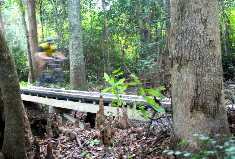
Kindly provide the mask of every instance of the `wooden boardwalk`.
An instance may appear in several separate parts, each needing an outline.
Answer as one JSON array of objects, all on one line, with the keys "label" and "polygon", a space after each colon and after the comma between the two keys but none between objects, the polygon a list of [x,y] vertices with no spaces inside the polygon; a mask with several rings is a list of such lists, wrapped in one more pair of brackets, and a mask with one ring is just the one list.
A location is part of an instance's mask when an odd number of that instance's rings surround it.
[{"label": "wooden boardwalk", "polygon": [[[108,93],[102,94],[98,92],[93,92],[79,91],[69,90],[57,89],[38,87],[21,87],[21,94],[22,100],[27,101],[45,104],[49,106],[49,113],[62,113],[64,117],[72,121],[76,120],[68,114],[73,110],[83,111],[93,113],[97,113],[99,106],[100,95],[104,96],[103,97],[104,105],[104,110],[106,115],[110,113],[116,114],[117,107],[110,106],[112,101],[117,102],[116,96]],[[145,120],[140,113],[133,113],[132,107],[136,102],[137,107],[141,105],[147,109],[149,114],[154,113],[151,107],[141,96],[131,95],[120,95],[120,100],[126,101],[127,105],[123,107],[127,110],[127,114],[133,119],[141,120]],[[165,107],[170,107],[170,101],[164,100],[161,104]],[[121,114],[123,108],[119,108]]]}]

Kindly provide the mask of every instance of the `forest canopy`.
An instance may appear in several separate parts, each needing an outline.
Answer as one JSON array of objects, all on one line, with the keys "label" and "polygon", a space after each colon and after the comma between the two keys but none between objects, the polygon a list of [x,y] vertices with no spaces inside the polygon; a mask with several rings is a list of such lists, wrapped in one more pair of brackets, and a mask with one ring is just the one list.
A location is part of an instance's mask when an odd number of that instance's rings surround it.
[{"label": "forest canopy", "polygon": [[[109,72],[121,67],[124,71],[124,76],[128,74],[128,68],[129,71],[147,79],[155,78],[157,70],[161,73],[165,66],[162,62],[166,48],[166,32],[170,22],[169,3],[166,1],[154,0],[140,1],[138,7],[135,0],[111,0],[107,1],[102,5],[102,1],[85,1],[81,0],[81,7],[82,26],[83,44],[83,49],[86,66],[86,78],[87,82],[101,81],[104,72]],[[69,58],[69,38],[68,5],[66,0],[36,0],[36,13],[38,40],[39,44],[43,42],[46,37],[52,37],[56,43],[58,50]],[[20,81],[27,81],[28,75],[28,67],[26,39],[22,23],[21,15],[17,1],[6,1],[1,5],[2,12],[8,44],[13,54]],[[227,1],[220,1],[220,30],[224,78],[225,81],[234,80],[235,74],[234,61],[235,51],[235,2],[231,0]],[[69,64],[68,62],[62,66],[69,80]],[[22,9],[27,10],[26,0]],[[106,14],[104,18],[104,10]],[[106,26],[104,25],[105,20]]]}]

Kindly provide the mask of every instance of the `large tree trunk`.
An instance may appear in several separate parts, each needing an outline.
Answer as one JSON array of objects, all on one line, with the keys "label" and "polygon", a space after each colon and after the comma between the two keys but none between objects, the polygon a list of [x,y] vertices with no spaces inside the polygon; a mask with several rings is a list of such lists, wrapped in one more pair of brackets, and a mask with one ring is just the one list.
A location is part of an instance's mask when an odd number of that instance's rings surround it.
[{"label": "large tree trunk", "polygon": [[198,152],[202,148],[199,142],[193,136],[193,134],[202,134],[209,137],[214,138],[216,134],[230,134],[229,130],[224,102],[222,75],[221,50],[220,46],[219,11],[218,0],[210,0],[206,1],[196,0],[175,0],[171,2],[171,36],[170,38],[171,54],[173,62],[172,75],[172,93],[173,115],[173,131],[171,143],[171,148],[175,150],[182,150],[182,147],[176,144],[181,141],[185,141],[190,139],[194,139],[183,149],[189,152]]},{"label": "large tree trunk", "polygon": [[5,127],[4,140],[2,152],[4,156],[5,159],[11,158],[18,159],[22,159],[26,158],[25,147],[25,136],[24,113],[25,115],[24,109],[21,98],[20,88],[17,74],[12,54],[11,53],[7,44],[6,40],[1,31],[0,32],[0,76],[1,90],[3,97],[5,117]]},{"label": "large tree trunk", "polygon": [[36,80],[37,73],[36,75],[37,66],[34,58],[34,54],[36,53],[38,49],[38,45],[37,30],[36,16],[35,7],[35,0],[28,0],[27,2],[28,8],[28,12],[29,30],[29,40],[31,56],[33,68],[34,71],[33,72],[29,71],[29,79],[28,77],[29,83],[34,83]]},{"label": "large tree trunk", "polygon": [[[29,35],[26,22],[25,17],[25,12],[23,8],[24,8],[24,6],[22,2],[22,0],[18,1],[18,3],[20,7],[19,6],[20,10],[22,19],[22,23],[25,33],[26,40],[27,50],[27,56],[29,63],[29,71],[30,77],[33,71],[33,66],[30,48],[29,37]],[[32,77],[29,81],[31,83],[33,83]]]},{"label": "large tree trunk", "polygon": [[68,0],[68,6],[69,26],[69,42],[70,62],[70,88],[72,89],[83,90],[87,90],[86,79],[85,68],[85,64],[83,51],[83,47],[82,28],[81,9],[80,0]]}]

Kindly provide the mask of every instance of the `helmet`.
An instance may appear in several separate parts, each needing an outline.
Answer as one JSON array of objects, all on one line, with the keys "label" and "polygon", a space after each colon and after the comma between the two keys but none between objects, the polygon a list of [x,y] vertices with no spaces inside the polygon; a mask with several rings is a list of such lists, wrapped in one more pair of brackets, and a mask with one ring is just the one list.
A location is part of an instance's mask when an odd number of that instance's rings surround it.
[{"label": "helmet", "polygon": [[47,37],[46,40],[48,43],[54,43],[53,39],[51,37]]}]

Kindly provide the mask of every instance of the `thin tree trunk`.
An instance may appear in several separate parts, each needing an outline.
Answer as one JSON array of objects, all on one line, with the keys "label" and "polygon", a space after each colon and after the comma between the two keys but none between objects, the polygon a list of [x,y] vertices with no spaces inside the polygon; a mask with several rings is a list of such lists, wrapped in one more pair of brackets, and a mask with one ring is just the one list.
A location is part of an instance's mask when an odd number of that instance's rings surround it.
[{"label": "thin tree trunk", "polygon": [[81,10],[80,0],[68,0],[68,6],[69,26],[69,42],[70,62],[70,87],[74,89],[83,90],[87,90],[86,77],[85,65],[83,49],[82,27]]},{"label": "thin tree trunk", "polygon": [[35,7],[35,0],[29,0],[27,1],[28,9],[28,13],[29,29],[29,40],[31,56],[33,68],[34,71],[33,72],[29,72],[29,83],[33,83],[37,80],[36,79],[37,73],[36,75],[37,66],[36,62],[34,58],[34,54],[36,53],[38,49],[38,45],[37,30],[36,16]]},{"label": "thin tree trunk", "polygon": [[[140,48],[139,59],[140,64],[139,77],[142,78],[144,77],[144,65],[142,61],[142,60],[146,60],[147,52],[148,52],[147,49],[146,45],[148,38],[148,31],[146,27],[146,18],[144,18],[143,17],[142,22],[140,26],[140,4],[139,0],[136,0],[136,22],[139,34],[140,40]],[[143,0],[142,4],[144,5],[145,4],[145,0]]]},{"label": "thin tree trunk", "polygon": [[40,5],[39,10],[40,17],[41,27],[42,37],[41,38],[43,43],[44,39],[44,28],[43,17],[43,13],[42,9],[43,5],[42,7],[43,0],[40,0],[39,3],[39,7]]},{"label": "thin tree trunk", "polygon": [[165,17],[165,47],[163,53],[162,63],[164,72],[163,78],[164,78],[163,82],[165,86],[169,85],[169,84],[171,80],[171,74],[170,76],[171,68],[170,53],[169,48],[170,32],[170,23],[169,19],[170,15],[170,0],[165,0],[165,15],[164,13]]},{"label": "thin tree trunk", "polygon": [[1,3],[3,2],[0,2],[0,29],[2,32],[2,33],[4,36],[5,38],[5,33],[4,24],[1,11]]},{"label": "thin tree trunk", "polygon": [[[26,40],[27,50],[27,56],[29,63],[29,73],[30,71],[32,75],[33,69],[33,65],[31,55],[30,48],[29,39],[29,35],[26,22],[25,19],[25,12],[23,8],[24,8],[24,6],[22,2],[22,0],[20,1],[18,1],[19,7],[20,5],[20,10],[22,18],[22,23],[25,33]],[[33,81],[29,80],[30,83],[33,83],[31,82]]]},{"label": "thin tree trunk", "polygon": [[[173,62],[172,75],[172,95],[173,117],[173,131],[171,141],[171,148],[175,150],[197,153],[203,148],[201,144],[192,134],[202,134],[208,137],[216,139],[215,134],[223,134],[230,135],[228,124],[224,99],[223,88],[222,63],[220,43],[219,16],[219,11],[218,0],[200,1],[202,0],[175,0],[171,2],[171,28],[170,49]],[[193,140],[187,145],[183,147],[178,145],[178,142],[190,140],[189,139]]]},{"label": "thin tree trunk", "polygon": [[104,34],[106,38],[106,50],[105,47],[103,48],[105,49],[104,52],[104,53],[107,52],[107,55],[103,57],[106,57],[107,63],[107,68],[108,68],[107,70],[109,75],[111,75],[110,59],[109,50],[109,41],[108,32],[108,28],[106,22],[106,13],[105,4],[105,0],[102,0],[103,15],[104,29]]}]

